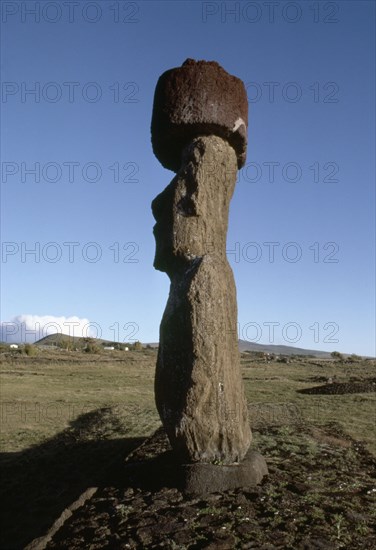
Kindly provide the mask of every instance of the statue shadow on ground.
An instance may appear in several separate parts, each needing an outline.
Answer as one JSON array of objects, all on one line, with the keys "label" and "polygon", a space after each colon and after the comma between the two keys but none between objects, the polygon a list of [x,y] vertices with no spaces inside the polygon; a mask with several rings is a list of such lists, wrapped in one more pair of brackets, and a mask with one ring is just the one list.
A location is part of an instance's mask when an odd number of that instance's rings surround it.
[{"label": "statue shadow on ground", "polygon": [[70,423],[70,427],[48,440],[20,452],[0,452],[1,484],[1,532],[0,549],[21,549],[35,538],[44,535],[61,513],[89,487],[98,487],[124,485],[123,469],[125,457],[143,442],[145,438],[134,438],[108,439],[100,430],[101,418],[112,409],[100,409],[81,415]]}]

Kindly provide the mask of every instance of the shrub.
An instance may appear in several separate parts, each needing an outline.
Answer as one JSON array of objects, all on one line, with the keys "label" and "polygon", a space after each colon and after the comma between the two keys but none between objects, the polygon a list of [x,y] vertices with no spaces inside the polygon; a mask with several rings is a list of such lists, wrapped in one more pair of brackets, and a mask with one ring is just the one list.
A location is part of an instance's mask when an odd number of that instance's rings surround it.
[{"label": "shrub", "polygon": [[331,357],[335,358],[333,359],[343,360],[343,356],[340,352],[336,351],[334,351],[331,353]]},{"label": "shrub", "polygon": [[60,349],[71,350],[73,349],[73,340],[66,339],[62,339],[64,340],[59,341],[57,345]]},{"label": "shrub", "polygon": [[86,353],[90,353],[97,354],[101,351],[98,345],[94,343],[88,342],[90,343],[87,343],[85,350]]},{"label": "shrub", "polygon": [[27,342],[24,346],[24,350],[25,354],[29,356],[33,356],[36,355],[37,351],[37,349],[32,345],[28,343]]}]

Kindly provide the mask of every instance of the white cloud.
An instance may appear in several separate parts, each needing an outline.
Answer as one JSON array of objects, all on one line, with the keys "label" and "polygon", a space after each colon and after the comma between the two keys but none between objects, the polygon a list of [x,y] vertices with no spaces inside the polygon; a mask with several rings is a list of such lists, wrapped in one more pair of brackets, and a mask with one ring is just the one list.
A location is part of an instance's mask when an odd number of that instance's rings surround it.
[{"label": "white cloud", "polygon": [[100,326],[96,323],[91,323],[88,319],[75,316],[66,317],[64,316],[59,317],[50,315],[39,316],[39,315],[22,314],[14,317],[9,321],[1,322],[0,327],[0,341],[8,343],[33,343],[49,334],[60,333],[79,337],[96,336],[100,337]]}]

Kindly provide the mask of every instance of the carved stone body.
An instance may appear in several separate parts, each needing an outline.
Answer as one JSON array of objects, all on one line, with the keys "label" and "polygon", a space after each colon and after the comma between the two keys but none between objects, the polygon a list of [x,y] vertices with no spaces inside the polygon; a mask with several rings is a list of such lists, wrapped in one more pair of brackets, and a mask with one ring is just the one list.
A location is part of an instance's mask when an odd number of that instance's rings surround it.
[{"label": "carved stone body", "polygon": [[183,460],[208,462],[217,460],[226,463],[242,460],[248,448],[251,438],[246,404],[240,369],[237,336],[237,313],[235,285],[231,268],[226,257],[226,242],[228,210],[236,179],[237,163],[235,151],[228,143],[216,136],[197,137],[187,148],[182,168],[170,184],[153,202],[152,209],[157,222],[154,230],[157,246],[154,267],[167,272],[171,280],[170,294],[160,327],[160,340],[155,382],[155,393],[157,408],[172,445]]}]

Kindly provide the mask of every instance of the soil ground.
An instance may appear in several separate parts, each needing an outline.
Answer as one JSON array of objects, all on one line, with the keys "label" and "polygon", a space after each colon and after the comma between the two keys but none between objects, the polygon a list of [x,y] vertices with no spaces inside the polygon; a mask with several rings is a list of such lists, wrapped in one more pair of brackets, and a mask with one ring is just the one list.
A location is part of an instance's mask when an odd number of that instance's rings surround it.
[{"label": "soil ground", "polygon": [[[347,548],[363,550],[376,548],[376,462],[367,450],[347,436],[335,424],[322,428],[296,425],[292,428],[266,428],[256,432],[256,447],[267,458],[269,475],[260,486],[213,494],[198,498],[186,497],[176,488],[158,487],[158,471],[154,471],[155,477],[153,487],[127,487],[126,478],[114,485],[101,487],[65,524],[47,545],[48,549],[93,549],[109,548],[151,549],[162,548],[187,550],[202,549],[303,549],[307,550]],[[131,456],[131,461],[143,461],[170,448],[161,429]]]}]

